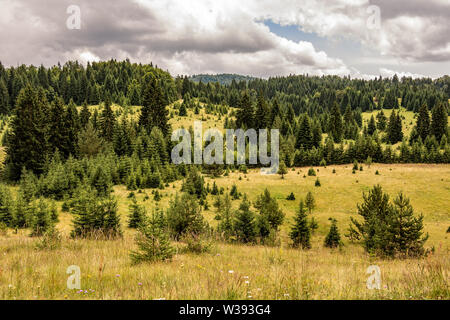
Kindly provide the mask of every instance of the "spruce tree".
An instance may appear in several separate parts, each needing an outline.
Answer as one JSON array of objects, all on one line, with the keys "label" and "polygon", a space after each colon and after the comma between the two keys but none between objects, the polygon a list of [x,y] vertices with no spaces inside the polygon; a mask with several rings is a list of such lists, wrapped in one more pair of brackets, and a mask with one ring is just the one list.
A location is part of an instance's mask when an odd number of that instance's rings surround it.
[{"label": "spruce tree", "polygon": [[141,113],[139,119],[139,126],[147,131],[149,134],[155,126],[161,130],[166,137],[170,130],[170,126],[168,123],[168,111],[166,108],[166,102],[162,90],[158,81],[154,76],[147,76],[145,80],[142,99],[142,105]]},{"label": "spruce tree", "polygon": [[131,259],[134,264],[145,262],[153,262],[170,260],[173,256],[176,250],[171,245],[167,230],[165,230],[161,215],[153,213],[152,217],[146,220],[146,222],[140,225],[135,240],[138,250],[132,251],[130,254]]},{"label": "spruce tree", "polygon": [[237,238],[240,242],[247,243],[252,243],[256,241],[256,226],[255,217],[254,213],[250,209],[250,202],[245,194],[242,201],[240,204],[238,209],[235,214],[234,228],[236,233]]},{"label": "spruce tree", "polygon": [[107,99],[104,103],[104,107],[100,116],[100,119],[101,137],[107,141],[112,142],[113,140],[115,130],[116,122],[115,116],[112,110],[111,105],[109,100]]},{"label": "spruce tree", "polygon": [[91,116],[91,111],[90,113],[86,100],[83,104],[82,109],[80,113],[80,123],[81,129],[84,129],[87,125]]},{"label": "spruce tree", "polygon": [[368,126],[367,131],[369,135],[373,135],[373,134],[376,130],[376,123],[374,118],[373,115],[372,115],[369,122]]},{"label": "spruce tree", "polygon": [[343,126],[341,114],[339,107],[335,102],[331,110],[330,120],[329,127],[331,135],[333,139],[336,143],[340,143],[342,139],[343,133]]},{"label": "spruce tree", "polygon": [[8,187],[4,185],[0,185],[0,223],[2,223],[9,227],[13,227],[13,222],[14,218],[13,211],[13,202],[10,191],[9,191]]},{"label": "spruce tree", "polygon": [[11,134],[8,139],[7,162],[9,177],[14,180],[18,180],[23,167],[31,171],[36,174],[42,174],[48,154],[48,139],[49,135],[48,130],[48,103],[42,90],[37,90],[27,85],[20,93],[18,97],[14,115],[11,125]]},{"label": "spruce tree", "polygon": [[387,119],[382,109],[377,115],[376,117],[377,119],[377,129],[381,131],[384,131],[386,129],[387,123]]},{"label": "spruce tree", "polygon": [[416,126],[418,135],[421,137],[422,141],[425,141],[426,137],[429,135],[430,131],[430,119],[428,109],[426,104],[424,104],[420,107],[417,119],[417,124]]},{"label": "spruce tree", "polygon": [[330,219],[332,223],[329,231],[326,237],[324,242],[324,246],[330,248],[334,248],[338,247],[341,243],[340,235],[338,229],[337,224],[337,220],[335,219],[330,218]]},{"label": "spruce tree", "polygon": [[310,239],[311,235],[311,232],[309,224],[307,220],[306,209],[303,200],[300,201],[299,209],[296,215],[294,220],[294,224],[291,229],[290,237],[293,242],[293,247],[297,247],[301,246],[304,249],[310,249],[311,247]]},{"label": "spruce tree", "polygon": [[299,130],[298,130],[296,142],[296,148],[298,149],[303,148],[304,150],[308,150],[312,148],[313,144],[313,138],[311,126],[309,117],[307,115],[303,115],[300,120]]},{"label": "spruce tree", "polygon": [[30,236],[41,236],[48,230],[54,226],[53,222],[51,218],[51,211],[48,204],[45,200],[41,198],[38,203],[32,204],[33,210],[32,209],[33,214],[31,220],[31,229],[32,231]]},{"label": "spruce tree", "polygon": [[6,84],[4,80],[0,76],[0,114],[8,114],[10,110],[10,102],[8,90]]},{"label": "spruce tree", "polygon": [[432,111],[431,134],[432,134],[436,137],[437,141],[441,140],[443,135],[446,135],[448,131],[448,112],[444,104],[445,103],[440,103],[435,107],[434,107]]},{"label": "spruce tree", "polygon": [[313,194],[310,192],[308,192],[305,199],[305,204],[308,209],[310,215],[315,208],[316,206],[316,203]]},{"label": "spruce tree", "polygon": [[254,109],[249,95],[247,91],[245,91],[242,95],[240,102],[239,107],[236,114],[236,125],[238,129],[241,128],[245,129],[248,128],[253,128],[254,124]]},{"label": "spruce tree", "polygon": [[134,197],[132,199],[132,203],[129,207],[129,219],[128,226],[131,228],[138,228],[144,221],[146,215],[145,211],[145,207],[137,203],[137,199]]}]

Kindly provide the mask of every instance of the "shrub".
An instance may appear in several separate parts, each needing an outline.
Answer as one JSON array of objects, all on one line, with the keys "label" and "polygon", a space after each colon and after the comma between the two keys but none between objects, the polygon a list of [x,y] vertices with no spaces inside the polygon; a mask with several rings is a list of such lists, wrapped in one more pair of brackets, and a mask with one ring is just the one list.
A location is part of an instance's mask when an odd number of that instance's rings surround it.
[{"label": "shrub", "polygon": [[183,249],[183,252],[190,253],[199,254],[211,252],[212,247],[213,243],[211,239],[203,235],[197,235],[194,234],[190,235],[186,235],[183,239],[185,243],[186,241],[187,246]]},{"label": "shrub", "polygon": [[315,172],[314,168],[310,168],[308,171],[308,176],[316,176],[316,172]]},{"label": "shrub", "polygon": [[61,248],[62,238],[61,234],[55,227],[51,227],[44,233],[42,237],[36,245],[36,249],[45,250],[53,250]]},{"label": "shrub", "polygon": [[236,200],[240,198],[240,194],[237,189],[237,187],[234,183],[230,191],[230,195],[234,201],[235,200]]},{"label": "shrub", "polygon": [[315,187],[320,187],[321,185],[321,183],[318,177],[315,182]]}]

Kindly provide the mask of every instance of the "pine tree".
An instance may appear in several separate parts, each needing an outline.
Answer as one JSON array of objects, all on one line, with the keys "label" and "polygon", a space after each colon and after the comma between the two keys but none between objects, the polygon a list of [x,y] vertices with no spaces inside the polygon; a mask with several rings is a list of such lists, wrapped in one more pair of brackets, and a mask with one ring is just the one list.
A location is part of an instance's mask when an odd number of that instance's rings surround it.
[{"label": "pine tree", "polygon": [[307,220],[306,209],[303,201],[301,199],[299,209],[296,215],[294,222],[295,222],[291,229],[290,237],[293,242],[293,247],[297,247],[301,246],[304,249],[311,249],[310,236],[311,238],[311,232],[309,224]]},{"label": "pine tree", "polygon": [[77,144],[78,151],[81,157],[85,156],[92,157],[96,155],[101,152],[103,147],[104,143],[103,139],[99,136],[93,125],[91,121],[89,121],[85,128],[79,133],[78,140],[78,146]]},{"label": "pine tree", "polygon": [[237,238],[240,242],[247,243],[252,243],[256,241],[256,226],[255,217],[254,213],[250,209],[250,203],[246,195],[244,197],[240,204],[238,209],[235,214],[234,228],[236,233]]},{"label": "pine tree", "polygon": [[288,173],[286,165],[284,161],[282,160],[281,160],[279,165],[278,174],[281,175],[281,179],[284,179],[284,175]]},{"label": "pine tree", "polygon": [[259,212],[260,216],[265,217],[269,225],[270,229],[276,232],[281,225],[284,219],[285,214],[283,212],[279,207],[277,200],[273,197],[271,195],[267,188],[266,188],[262,194],[258,196],[255,202],[254,206]]},{"label": "pine tree", "polygon": [[330,218],[330,219],[332,223],[330,229],[326,237],[324,242],[324,246],[330,248],[335,248],[341,245],[341,241],[340,236],[337,225],[337,220],[335,219]]},{"label": "pine tree", "polygon": [[136,237],[135,241],[138,247],[138,251],[131,251],[130,256],[133,263],[136,264],[143,262],[152,262],[169,260],[173,257],[175,250],[172,246],[167,232],[164,228],[162,221],[161,216],[153,213],[152,217],[139,227],[139,232]]},{"label": "pine tree", "polygon": [[426,104],[423,104],[420,108],[417,120],[417,124],[416,126],[418,135],[421,137],[422,141],[425,141],[430,132],[430,119],[428,109]]},{"label": "pine tree", "polygon": [[82,109],[80,113],[80,123],[81,129],[84,129],[87,125],[91,116],[91,111],[90,113],[86,100],[83,104]]},{"label": "pine tree", "polygon": [[434,107],[432,111],[431,134],[432,134],[436,137],[437,141],[441,140],[443,135],[446,135],[448,131],[448,112],[444,104],[443,103],[439,103],[436,107]]},{"label": "pine tree", "polygon": [[109,100],[104,101],[104,108],[100,116],[101,136],[101,137],[107,141],[112,142],[113,140],[116,124],[116,120],[110,104]]},{"label": "pine tree", "polygon": [[389,119],[389,122],[387,130],[387,135],[388,139],[391,144],[395,144],[403,139],[402,125],[402,121],[399,114],[394,111],[396,110],[393,110]]},{"label": "pine tree", "polygon": [[41,198],[37,204],[33,204],[33,214],[31,220],[31,229],[32,231],[31,236],[41,236],[48,230],[53,227],[53,223],[51,217],[51,212],[48,204],[45,200]]},{"label": "pine tree", "polygon": [[217,230],[225,239],[229,239],[234,233],[234,227],[233,223],[234,219],[234,213],[232,209],[232,202],[230,197],[227,193],[224,197],[218,196],[216,201],[213,205],[217,208],[217,212],[216,219],[219,220]]},{"label": "pine tree", "polygon": [[99,197],[105,197],[109,195],[111,190],[111,186],[110,179],[101,165],[98,165],[96,169],[94,174],[91,179],[91,185],[96,191]]},{"label": "pine tree", "polygon": [[312,148],[313,144],[313,137],[309,118],[307,115],[303,115],[300,121],[300,124],[299,129],[297,134],[296,147],[297,149],[304,148],[304,150],[308,150]]},{"label": "pine tree", "polygon": [[35,174],[39,174],[43,172],[48,153],[48,105],[45,94],[42,90],[36,90],[28,86],[19,93],[15,110],[15,115],[11,124],[11,134],[8,139],[7,163],[9,177],[14,180],[18,180],[23,167],[28,170],[32,170]]},{"label": "pine tree", "polygon": [[261,129],[267,128],[269,125],[269,118],[270,114],[269,111],[270,111],[266,101],[265,100],[263,95],[262,92],[259,92],[258,97],[256,108],[255,117],[255,122],[256,128]]},{"label": "pine tree", "polygon": [[166,108],[166,102],[162,90],[158,81],[152,76],[148,77],[147,75],[145,85],[143,90],[142,103],[143,105],[139,119],[139,126],[147,131],[149,134],[155,126],[161,130],[166,137],[170,130],[170,126],[168,123],[168,111]]},{"label": "pine tree", "polygon": [[138,204],[136,199],[134,196],[132,199],[132,203],[129,207],[129,213],[130,211],[128,226],[131,228],[138,228],[144,221],[146,213],[145,212],[145,207]]},{"label": "pine tree", "polygon": [[0,114],[8,114],[10,109],[10,101],[8,90],[6,86],[5,81],[0,76]]},{"label": "pine tree", "polygon": [[373,135],[373,134],[376,130],[376,123],[374,118],[373,115],[372,115],[369,122],[368,126],[367,131],[369,135]]},{"label": "pine tree", "polygon": [[0,223],[2,223],[9,227],[13,227],[13,222],[14,218],[13,211],[13,202],[10,191],[9,191],[8,187],[4,185],[0,185]]},{"label": "pine tree", "polygon": [[182,116],[187,116],[187,111],[184,100],[183,102],[180,106],[179,110],[179,114],[177,115]]},{"label": "pine tree", "polygon": [[382,109],[377,115],[376,117],[377,119],[377,129],[381,131],[384,131],[386,129],[387,123],[387,119]]},{"label": "pine tree", "polygon": [[336,143],[340,143],[342,139],[343,131],[343,127],[341,113],[337,103],[335,103],[332,108],[331,111],[330,120],[330,124],[329,126],[331,135],[333,139]]},{"label": "pine tree", "polygon": [[236,114],[236,124],[237,128],[253,128],[254,120],[254,109],[249,95],[247,91],[245,91],[242,95],[240,102],[239,107]]},{"label": "pine tree", "polygon": [[316,203],[313,194],[310,192],[308,192],[305,199],[305,204],[308,209],[310,215],[315,208],[316,206]]}]

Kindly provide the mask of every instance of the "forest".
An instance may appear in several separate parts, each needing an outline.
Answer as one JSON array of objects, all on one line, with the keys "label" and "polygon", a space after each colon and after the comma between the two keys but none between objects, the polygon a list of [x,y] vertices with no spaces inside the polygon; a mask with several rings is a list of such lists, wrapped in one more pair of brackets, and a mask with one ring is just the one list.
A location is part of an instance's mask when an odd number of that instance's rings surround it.
[{"label": "forest", "polygon": [[[67,233],[68,239],[109,240],[125,239],[128,232],[133,232],[133,244],[126,243],[131,263],[171,261],[176,254],[209,252],[216,243],[275,248],[284,244],[295,250],[309,250],[317,244],[319,234],[321,246],[332,250],[357,241],[366,253],[379,257],[414,258],[429,255],[435,249],[424,246],[429,237],[424,231],[424,215],[416,213],[409,198],[401,191],[393,197],[377,182],[398,166],[441,165],[433,175],[437,179],[445,176],[450,157],[449,126],[450,76],[435,79],[389,78],[378,77],[372,80],[353,79],[349,77],[296,75],[263,79],[225,75],[202,77],[173,76],[155,65],[112,60],[83,64],[73,61],[47,68],[31,66],[4,67],[0,62],[0,121],[1,143],[0,230],[3,235],[27,233],[31,238],[39,238],[37,248],[61,250],[62,237]],[[220,129],[280,129],[280,167],[276,177],[258,178],[255,164],[235,165],[175,165],[170,158],[171,151],[177,142],[171,139],[172,130],[183,127],[192,131],[193,119],[203,120]],[[345,232],[339,231],[337,216],[315,218],[313,213],[326,197],[328,180],[345,171],[343,185],[368,172],[376,167],[369,180],[373,185],[361,189],[351,184],[353,201],[350,205],[357,214],[343,218],[348,228]],[[417,293],[426,297],[449,296],[439,277],[435,292]],[[257,192],[244,184],[251,178],[264,179]],[[303,199],[296,188],[311,179],[311,186]],[[444,190],[444,179],[438,181],[435,190]],[[321,200],[313,190],[326,190]],[[222,294],[211,294],[206,297],[222,298]],[[336,180],[332,186],[338,190],[340,182]]]}]

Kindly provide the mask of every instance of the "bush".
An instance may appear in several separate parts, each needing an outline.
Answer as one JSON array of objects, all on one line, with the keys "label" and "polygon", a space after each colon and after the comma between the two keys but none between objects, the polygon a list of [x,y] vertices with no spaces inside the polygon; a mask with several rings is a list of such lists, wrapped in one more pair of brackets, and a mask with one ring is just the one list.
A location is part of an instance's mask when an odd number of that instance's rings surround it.
[{"label": "bush", "polygon": [[187,246],[183,249],[183,252],[190,253],[199,254],[211,252],[212,247],[213,243],[211,239],[205,236],[201,235],[197,235],[191,234],[193,235],[188,235],[183,238],[184,242],[186,242]]},{"label": "bush", "polygon": [[40,240],[36,245],[36,249],[45,250],[53,250],[61,248],[62,238],[61,234],[55,227],[51,227],[45,232]]},{"label": "bush", "polygon": [[167,231],[164,226],[164,217],[162,213],[158,214],[153,213],[152,217],[146,221],[146,223],[141,224],[138,230],[138,234],[136,235],[135,242],[138,247],[138,251],[131,251],[130,256],[133,264],[136,264],[144,262],[153,262],[171,260],[175,252],[175,251],[170,242]]},{"label": "bush", "polygon": [[308,171],[308,176],[316,176],[316,172],[315,172],[314,168],[310,168]]}]

